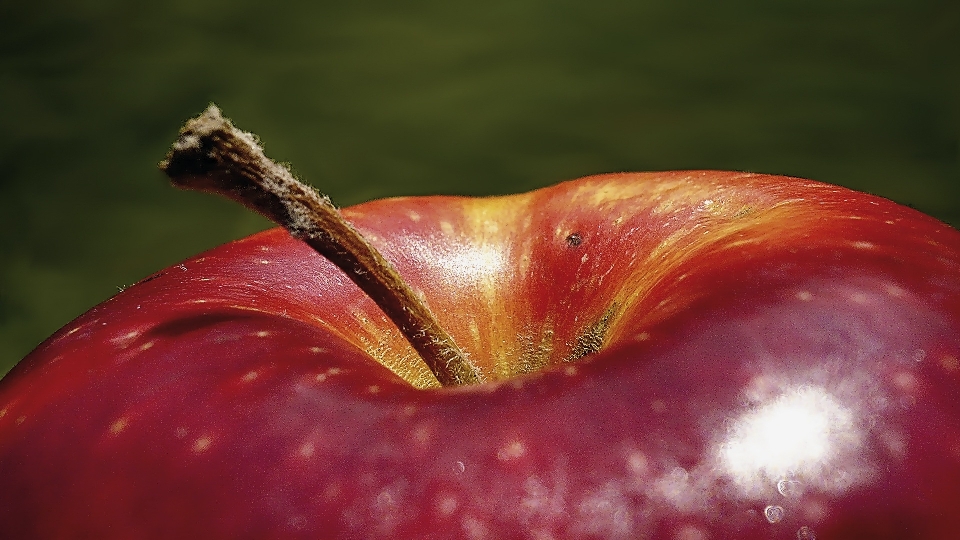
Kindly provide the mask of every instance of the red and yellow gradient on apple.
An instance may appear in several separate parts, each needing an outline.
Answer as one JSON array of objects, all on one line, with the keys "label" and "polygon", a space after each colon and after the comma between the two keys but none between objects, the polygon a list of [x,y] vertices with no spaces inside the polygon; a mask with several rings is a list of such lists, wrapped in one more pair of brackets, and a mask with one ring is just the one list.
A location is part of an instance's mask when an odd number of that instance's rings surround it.
[{"label": "red and yellow gradient on apple", "polygon": [[345,209],[342,214],[391,261],[457,342],[485,382],[443,388],[389,319],[338,269],[279,228],[227,244],[143,280],[69,324],[27,357],[0,384],[0,536],[15,538],[630,538],[667,540],[749,539],[954,539],[960,523],[960,233],[933,219],[880,198],[812,181],[745,173],[675,172],[595,176],[520,195],[490,198],[427,197],[380,200]]}]

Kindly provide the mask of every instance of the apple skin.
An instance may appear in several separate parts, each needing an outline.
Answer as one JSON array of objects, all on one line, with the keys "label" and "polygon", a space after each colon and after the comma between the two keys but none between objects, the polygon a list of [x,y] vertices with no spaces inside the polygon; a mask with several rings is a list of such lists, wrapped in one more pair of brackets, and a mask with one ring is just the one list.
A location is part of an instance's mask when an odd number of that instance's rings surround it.
[{"label": "apple skin", "polygon": [[270,230],[215,249],[141,281],[62,328],[0,381],[0,538],[505,538],[790,539],[955,539],[960,527],[960,233],[927,216],[883,199],[812,181],[744,173],[675,172],[593,176],[525,194],[481,199],[442,197],[388,199],[345,209],[344,214],[396,265],[491,383],[437,390],[436,381],[393,326],[344,274],[281,230]]}]

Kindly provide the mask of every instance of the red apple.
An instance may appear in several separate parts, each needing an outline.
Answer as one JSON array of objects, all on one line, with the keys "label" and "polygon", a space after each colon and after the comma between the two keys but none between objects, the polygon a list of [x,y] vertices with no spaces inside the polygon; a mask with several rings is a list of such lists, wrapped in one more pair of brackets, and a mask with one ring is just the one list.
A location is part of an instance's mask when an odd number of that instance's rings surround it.
[{"label": "red apple", "polygon": [[960,533],[960,233],[927,216],[880,198],[808,180],[743,173],[674,172],[592,176],[525,194],[491,198],[425,197],[374,201],[343,210],[343,215],[392,262],[467,355],[483,383],[444,387],[384,313],[340,270],[279,228],[230,243],[157,273],[89,311],[51,337],[0,382],[0,538],[34,538],[504,538],[780,539],[951,539]]}]

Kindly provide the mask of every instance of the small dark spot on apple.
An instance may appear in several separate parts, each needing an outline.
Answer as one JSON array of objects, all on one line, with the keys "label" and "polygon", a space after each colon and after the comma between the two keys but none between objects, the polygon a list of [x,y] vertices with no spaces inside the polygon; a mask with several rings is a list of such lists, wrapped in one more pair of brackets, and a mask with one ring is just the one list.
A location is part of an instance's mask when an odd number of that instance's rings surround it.
[{"label": "small dark spot on apple", "polygon": [[566,237],[566,242],[569,247],[574,248],[579,246],[582,244],[583,240],[582,236],[579,233],[575,232]]}]

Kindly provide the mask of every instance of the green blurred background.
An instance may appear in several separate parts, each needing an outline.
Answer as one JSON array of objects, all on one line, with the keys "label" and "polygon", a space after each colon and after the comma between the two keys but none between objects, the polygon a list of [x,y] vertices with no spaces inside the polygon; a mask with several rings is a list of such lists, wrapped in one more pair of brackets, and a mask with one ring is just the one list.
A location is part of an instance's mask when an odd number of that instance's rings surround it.
[{"label": "green blurred background", "polygon": [[122,287],[194,253],[269,226],[263,220],[230,203],[169,188],[156,167],[183,121],[214,101],[242,128],[259,133],[270,155],[293,164],[300,175],[346,205],[377,197],[430,193],[491,194],[521,191],[588,174],[622,170],[716,168],[798,175],[869,191],[916,207],[956,226],[960,221],[960,39],[960,3],[955,0],[555,1],[528,0],[442,1],[277,2],[180,0],[56,2],[36,0],[0,2],[0,374],[56,329]]}]

